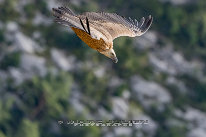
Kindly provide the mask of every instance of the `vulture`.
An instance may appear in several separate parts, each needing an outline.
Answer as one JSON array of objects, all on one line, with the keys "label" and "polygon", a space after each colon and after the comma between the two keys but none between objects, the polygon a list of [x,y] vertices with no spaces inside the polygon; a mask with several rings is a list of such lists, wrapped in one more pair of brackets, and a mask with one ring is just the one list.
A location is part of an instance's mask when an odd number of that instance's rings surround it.
[{"label": "vulture", "polygon": [[81,40],[85,42],[88,46],[111,59],[114,63],[118,63],[118,59],[113,48],[113,40],[118,37],[122,36],[126,36],[133,37],[140,36],[146,32],[150,27],[153,21],[153,17],[150,15],[147,17],[142,17],[140,21],[134,20],[130,18],[126,18],[115,13],[95,12],[86,12],[80,15],[75,14],[70,8],[66,7],[60,7],[56,8],[51,9],[54,17],[55,17],[54,21],[58,23],[71,28]]}]

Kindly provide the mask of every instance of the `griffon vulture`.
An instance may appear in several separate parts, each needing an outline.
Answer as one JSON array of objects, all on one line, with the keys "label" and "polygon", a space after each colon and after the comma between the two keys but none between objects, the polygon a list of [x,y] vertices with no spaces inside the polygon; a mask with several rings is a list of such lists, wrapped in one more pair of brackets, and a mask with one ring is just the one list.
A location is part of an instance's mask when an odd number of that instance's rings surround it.
[{"label": "griffon vulture", "polygon": [[140,36],[146,32],[150,27],[152,23],[153,19],[154,18],[150,15],[146,18],[142,17],[140,21],[138,22],[135,18],[135,20],[130,19],[132,18],[127,19],[124,17],[120,16],[115,13],[93,12],[86,12],[80,15],[77,15],[68,8],[66,7],[59,7],[57,8],[53,8],[53,14],[55,17],[55,22],[56,22],[69,27],[76,33],[76,35],[90,47],[111,59],[116,63],[118,62],[115,52],[113,48],[113,40],[118,37],[122,36],[126,36],[133,37]]}]

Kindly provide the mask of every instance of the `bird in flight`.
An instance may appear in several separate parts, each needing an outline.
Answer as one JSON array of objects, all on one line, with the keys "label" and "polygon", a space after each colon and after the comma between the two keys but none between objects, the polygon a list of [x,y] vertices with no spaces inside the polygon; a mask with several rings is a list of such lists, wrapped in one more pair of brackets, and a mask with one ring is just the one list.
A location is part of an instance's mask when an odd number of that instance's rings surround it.
[{"label": "bird in flight", "polygon": [[146,18],[142,17],[140,21],[138,22],[135,18],[135,20],[130,19],[132,18],[127,19],[124,17],[120,16],[115,13],[95,12],[86,12],[80,15],[75,14],[72,10],[66,7],[60,7],[56,8],[53,8],[53,14],[55,17],[55,22],[70,27],[82,41],[84,41],[88,46],[104,55],[113,60],[113,62],[117,63],[118,61],[117,57],[113,48],[113,40],[118,37],[122,36],[126,36],[133,37],[140,36],[146,32],[150,27],[152,23],[153,19],[154,18],[150,15]]}]

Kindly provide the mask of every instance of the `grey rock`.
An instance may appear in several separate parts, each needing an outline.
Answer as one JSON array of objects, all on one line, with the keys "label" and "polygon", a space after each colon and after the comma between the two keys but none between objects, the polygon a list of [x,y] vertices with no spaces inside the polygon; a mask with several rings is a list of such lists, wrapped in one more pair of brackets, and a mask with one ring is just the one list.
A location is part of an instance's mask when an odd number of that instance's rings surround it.
[{"label": "grey rock", "polygon": [[52,49],[51,51],[51,55],[53,60],[57,66],[61,69],[65,71],[71,70],[72,69],[72,65],[70,64],[69,63],[67,58],[64,54],[64,53],[56,49]]},{"label": "grey rock", "polygon": [[[80,114],[87,111],[85,111],[86,109],[86,107],[82,102],[83,95],[82,94],[80,91],[79,86],[78,84],[74,82],[72,85],[71,90],[70,97],[69,95],[69,100],[68,100],[71,105],[77,114]],[[89,117],[88,115],[87,117]]]},{"label": "grey rock", "polygon": [[101,78],[105,76],[106,71],[105,67],[99,66],[101,67],[97,67],[94,71],[95,76],[99,78]]},{"label": "grey rock", "polygon": [[144,123],[146,124],[134,124],[135,130],[138,131],[136,135],[136,136],[140,137],[138,136],[143,136],[143,133],[146,134],[147,137],[153,137],[155,134],[157,130],[158,126],[158,124],[150,117],[142,112],[143,111],[137,108],[131,108],[130,116],[131,118],[129,119],[138,120],[144,120],[144,121],[148,120],[148,124]]},{"label": "grey rock", "polygon": [[186,110],[186,112],[184,114],[183,118],[188,121],[192,123],[194,127],[191,128],[200,127],[201,127],[206,129],[206,113],[200,111],[200,110],[188,107]]},{"label": "grey rock", "polygon": [[0,0],[0,4],[4,2],[6,0]]},{"label": "grey rock", "polygon": [[188,90],[183,81],[181,81],[172,76],[170,76],[166,79],[166,83],[169,85],[171,85],[177,87],[182,94],[183,92],[183,94],[187,92]]},{"label": "grey rock", "polygon": [[110,132],[112,131],[109,131],[105,132],[105,133],[103,137],[115,137],[114,133]]},{"label": "grey rock", "polygon": [[205,137],[206,133],[205,129],[200,128],[196,128],[190,131],[189,132],[187,135],[187,137]]},{"label": "grey rock", "polygon": [[178,113],[179,117],[185,120],[186,120],[187,124],[186,125],[188,129],[189,132],[187,133],[187,137],[205,137],[206,131],[206,113],[194,108],[188,107],[187,107],[185,112],[180,111],[180,110],[175,113],[179,112]]},{"label": "grey rock", "polygon": [[16,22],[9,22],[6,24],[6,28],[8,32],[14,33],[18,31],[18,26]]},{"label": "grey rock", "polygon": [[33,77],[34,75],[45,76],[47,74],[46,61],[44,58],[30,54],[22,54],[21,58],[20,67],[25,73],[24,75],[28,75],[25,77]]},{"label": "grey rock", "polygon": [[141,130],[142,128],[142,130],[147,136],[148,137],[153,137],[154,136],[156,132],[158,127],[157,123],[148,116],[144,114],[142,115],[140,115],[135,118],[135,120],[148,120],[148,124],[143,124]]},{"label": "grey rock", "polygon": [[[47,2],[47,7],[48,9],[52,9],[52,8],[61,6],[60,3],[60,1],[58,0],[49,0],[44,2]],[[60,0],[62,1],[64,0]]]},{"label": "grey rock", "polygon": [[106,120],[110,119],[114,119],[114,115],[110,113],[102,107],[99,107],[98,110],[98,115],[99,119]]},{"label": "grey rock", "polygon": [[154,48],[152,47],[156,46],[156,44],[158,39],[157,35],[158,36],[156,32],[152,31],[149,31],[140,37],[135,37],[134,42],[135,47],[141,50],[149,49],[150,48]]},{"label": "grey rock", "polygon": [[78,99],[74,98],[73,100],[72,98],[70,102],[73,107],[77,113],[77,114],[81,114],[86,108],[85,107]]},{"label": "grey rock", "polygon": [[184,115],[182,111],[179,109],[174,109],[174,111],[173,112],[176,117],[182,117]]},{"label": "grey rock", "polygon": [[117,97],[116,97],[112,99],[112,110],[114,115],[119,118],[123,119],[127,118],[128,113],[129,109],[129,105],[128,104],[124,99]]},{"label": "grey rock", "polygon": [[116,76],[112,76],[109,81],[108,84],[108,86],[112,88],[116,88],[120,86],[123,82],[123,80]]},{"label": "grey rock", "polygon": [[41,24],[45,25],[49,25],[54,22],[52,19],[45,16],[38,12],[39,13],[36,13],[35,17],[33,19],[33,24],[36,25],[41,25]]},{"label": "grey rock", "polygon": [[162,2],[169,2],[174,5],[181,5],[190,4],[200,1],[198,0],[159,0]]},{"label": "grey rock", "polygon": [[166,124],[170,127],[184,127],[185,123],[182,121],[178,119],[173,118],[169,118],[168,120],[167,118]]},{"label": "grey rock", "polygon": [[14,37],[14,43],[20,51],[28,53],[34,53],[36,51],[41,52],[43,49],[34,41],[28,37],[23,34],[24,33],[19,32],[15,34]]},{"label": "grey rock", "polygon": [[163,72],[171,75],[186,74],[193,74],[194,72],[194,70],[199,69],[195,66],[198,66],[192,62],[190,62],[186,61],[180,53],[174,51],[171,46],[168,46],[162,49],[159,49],[154,51],[149,54],[149,59],[150,63],[156,71]]},{"label": "grey rock", "polygon": [[24,80],[24,75],[19,68],[13,68],[13,67],[9,69],[9,72],[11,77],[15,82],[16,86],[17,85],[21,84]]},{"label": "grey rock", "polygon": [[116,127],[115,129],[114,127],[114,132],[116,136],[128,136],[128,137],[132,135],[132,128],[128,127]]},{"label": "grey rock", "polygon": [[126,100],[128,100],[129,99],[131,95],[130,91],[126,90],[124,90],[122,94],[122,97]]},{"label": "grey rock", "polygon": [[140,102],[143,106],[144,108],[148,109],[153,106],[155,105],[157,108],[157,109],[161,111],[162,110],[165,108],[164,106],[169,103],[170,103],[172,99],[170,95],[167,90],[160,85],[152,81],[147,81],[138,76],[133,76],[131,79],[131,86],[133,93],[134,97],[136,97]]},{"label": "grey rock", "polygon": [[34,31],[32,37],[35,39],[40,39],[41,37],[41,33],[38,31]]}]

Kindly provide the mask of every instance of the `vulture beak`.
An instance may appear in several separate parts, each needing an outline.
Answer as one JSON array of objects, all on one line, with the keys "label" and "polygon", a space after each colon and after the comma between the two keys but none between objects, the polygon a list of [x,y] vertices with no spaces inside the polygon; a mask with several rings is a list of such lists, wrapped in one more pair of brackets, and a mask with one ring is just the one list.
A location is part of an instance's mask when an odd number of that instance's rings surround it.
[{"label": "vulture beak", "polygon": [[111,60],[115,63],[119,62],[118,61],[118,58],[116,57]]}]

